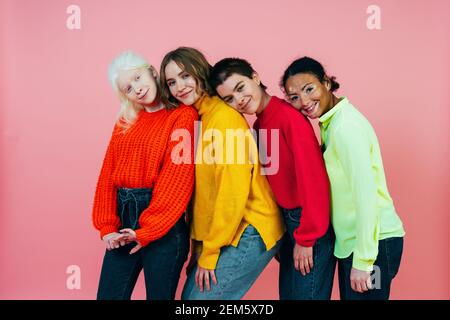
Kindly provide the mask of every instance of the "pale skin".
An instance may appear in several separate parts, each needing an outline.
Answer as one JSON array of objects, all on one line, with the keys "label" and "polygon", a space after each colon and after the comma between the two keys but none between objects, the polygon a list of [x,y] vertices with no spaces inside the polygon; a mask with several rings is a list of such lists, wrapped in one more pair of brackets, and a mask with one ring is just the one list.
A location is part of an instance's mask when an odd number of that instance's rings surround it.
[{"label": "pale skin", "polygon": [[[140,105],[148,112],[153,112],[164,108],[164,105],[158,100],[156,98],[158,90],[157,79],[157,74],[153,66],[127,70],[121,70],[116,81],[117,86],[121,94],[131,101]],[[118,232],[109,233],[102,238],[104,242],[107,250],[112,250],[128,244],[135,241],[137,244],[130,252],[130,254],[134,254],[142,248],[141,244],[137,241],[135,231],[131,229],[123,229]]]},{"label": "pale skin", "polygon": [[[261,81],[259,76],[255,71],[251,78],[237,73],[230,75],[222,84],[218,85],[216,89],[220,97],[231,107],[239,112],[251,115],[261,113],[266,108],[271,97],[260,85]],[[313,247],[305,247],[296,243],[293,250],[293,259],[295,269],[300,272],[304,276],[310,273],[314,265],[313,260]]]},{"label": "pale skin", "polygon": [[[284,88],[286,92],[287,98],[293,106],[306,116],[312,119],[318,118],[333,108],[340,100],[330,91],[331,87],[331,83],[328,77],[325,77],[322,83],[315,75],[308,73],[299,73],[288,78]],[[372,288],[372,284],[369,272],[352,268],[350,276],[351,289],[359,293],[363,293]],[[295,248],[294,250],[294,257],[295,255]]]}]

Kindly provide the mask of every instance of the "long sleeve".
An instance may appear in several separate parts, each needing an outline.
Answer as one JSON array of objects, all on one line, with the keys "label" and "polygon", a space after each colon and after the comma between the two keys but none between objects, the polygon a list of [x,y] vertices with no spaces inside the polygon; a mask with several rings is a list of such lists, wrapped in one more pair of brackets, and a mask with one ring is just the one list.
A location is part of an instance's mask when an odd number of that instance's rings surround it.
[{"label": "long sleeve", "polygon": [[120,220],[116,212],[116,189],[112,180],[112,174],[114,166],[113,146],[115,137],[119,129],[116,124],[113,131],[103,162],[102,168],[98,180],[94,200],[92,215],[93,224],[96,229],[100,231],[100,235],[101,239],[105,235],[113,232],[117,232],[120,225]]},{"label": "long sleeve", "polygon": [[317,240],[325,234],[329,226],[330,218],[330,186],[326,170],[321,151],[313,130],[308,120],[301,116],[287,120],[287,129],[286,131],[287,139],[291,145],[292,157],[293,157],[295,174],[299,195],[299,199],[302,199],[302,209],[299,227],[294,232],[294,238],[299,245],[307,247],[313,246]]},{"label": "long sleeve", "polygon": [[353,254],[353,267],[359,270],[367,271],[371,271],[378,252],[378,247],[380,220],[379,214],[377,208],[377,186],[374,174],[372,170],[371,155],[371,144],[366,132],[359,126],[350,122],[345,122],[335,129],[333,137],[337,156],[342,166],[346,176],[350,184],[356,209],[356,245]]},{"label": "long sleeve", "polygon": [[[185,210],[190,200],[193,189],[194,181],[194,159],[193,155],[194,149],[194,123],[198,117],[197,112],[192,108],[185,108],[178,116],[174,123],[172,134],[185,133],[182,137],[182,142],[178,139],[171,139],[168,144],[162,167],[156,179],[149,207],[142,212],[139,221],[141,228],[136,231],[137,239],[140,244],[145,246],[150,242],[160,238],[166,234],[175,224],[179,219]],[[190,158],[188,162],[175,163],[172,158],[172,152],[178,152],[180,148],[181,143],[184,150],[190,150]]]},{"label": "long sleeve", "polygon": [[[215,269],[220,253],[221,248],[230,244],[235,236],[238,229],[242,221],[249,195],[252,175],[252,165],[248,163],[249,159],[249,155],[245,154],[245,163],[241,164],[238,161],[239,156],[238,151],[238,144],[234,143],[234,148],[229,148],[228,143],[224,149],[223,159],[233,159],[233,163],[215,164],[215,183],[217,198],[216,196],[214,212],[210,227],[208,234],[204,240],[201,254],[198,261],[199,266],[208,269]],[[231,128],[237,124],[231,122],[226,128]],[[246,144],[249,145],[248,137],[246,134]],[[232,158],[228,153],[233,152]],[[225,136],[225,130],[221,133]]]}]

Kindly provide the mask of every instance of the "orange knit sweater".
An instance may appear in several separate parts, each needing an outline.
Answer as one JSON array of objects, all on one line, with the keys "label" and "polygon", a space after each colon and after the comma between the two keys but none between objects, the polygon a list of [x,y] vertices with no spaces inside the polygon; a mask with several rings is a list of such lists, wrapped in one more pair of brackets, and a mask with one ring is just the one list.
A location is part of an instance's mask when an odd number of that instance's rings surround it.
[{"label": "orange knit sweater", "polygon": [[[117,211],[117,203],[116,198],[117,188],[123,187],[130,188],[153,188],[152,196],[149,207],[142,212],[139,221],[140,229],[136,230],[138,242],[143,246],[165,235],[179,219],[185,210],[191,197],[194,183],[194,163],[193,159],[194,147],[194,123],[198,118],[197,112],[193,107],[181,106],[177,109],[169,110],[163,109],[152,113],[141,111],[135,123],[124,133],[120,127],[115,126],[106,153],[98,181],[94,200],[92,217],[95,228],[100,231],[101,237],[112,232],[117,232],[120,226],[120,221]],[[171,134],[176,129],[186,129],[190,134],[191,140],[182,143],[190,143],[191,151],[191,159],[190,164],[183,163],[179,164],[172,163],[171,152],[174,147],[180,144],[181,138],[171,142]]]}]

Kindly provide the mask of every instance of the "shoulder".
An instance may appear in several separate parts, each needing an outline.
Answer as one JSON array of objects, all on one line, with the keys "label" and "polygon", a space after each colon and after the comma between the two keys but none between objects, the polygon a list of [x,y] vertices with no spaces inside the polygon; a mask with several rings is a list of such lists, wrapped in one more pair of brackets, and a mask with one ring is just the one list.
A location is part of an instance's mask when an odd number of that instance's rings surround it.
[{"label": "shoulder", "polygon": [[236,128],[241,128],[245,129],[249,128],[248,124],[244,116],[234,109],[226,104],[226,103],[219,98],[216,103],[214,111],[211,118],[211,121],[214,126],[219,129]]},{"label": "shoulder", "polygon": [[198,119],[198,115],[197,110],[193,107],[192,106],[180,105],[180,106],[174,109],[172,109],[168,110],[169,114],[169,117],[175,120],[180,119],[191,119],[196,120]]},{"label": "shoulder", "polygon": [[355,107],[352,104],[348,103],[345,107],[336,114],[333,118],[331,131],[336,134],[344,135],[361,134],[370,131],[374,131],[370,123],[366,117]]}]

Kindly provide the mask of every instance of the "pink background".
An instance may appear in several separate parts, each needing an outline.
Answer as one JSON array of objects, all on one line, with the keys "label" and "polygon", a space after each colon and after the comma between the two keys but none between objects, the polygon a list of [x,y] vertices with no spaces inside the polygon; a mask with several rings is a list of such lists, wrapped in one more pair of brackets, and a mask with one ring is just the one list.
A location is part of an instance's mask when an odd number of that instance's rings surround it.
[{"label": "pink background", "polygon": [[[407,232],[401,270],[394,283],[391,298],[396,299],[450,299],[448,264],[450,260],[449,211],[449,55],[450,1],[364,1],[237,0],[153,1],[22,1],[0,1],[0,87],[0,162],[1,191],[0,214],[0,299],[95,299],[104,247],[91,223],[91,208],[96,182],[106,146],[119,105],[107,81],[107,67],[113,56],[126,49],[132,49],[147,57],[158,68],[164,53],[181,45],[200,48],[212,63],[225,56],[238,56],[248,59],[259,72],[270,93],[281,96],[278,81],[285,68],[295,58],[308,54],[322,62],[342,85],[338,94],[347,96],[370,120],[377,132],[382,150],[389,188]],[[273,261],[245,297],[249,299],[277,299],[278,265]],[[81,290],[66,289],[66,267],[77,264],[81,269]],[[66,29],[67,8],[71,3],[81,7],[81,30]],[[367,30],[367,6],[375,4],[381,7],[381,30]],[[145,298],[143,281],[141,277],[133,297],[139,300]],[[184,285],[184,271],[178,289]],[[333,297],[338,298],[336,284]]]}]

